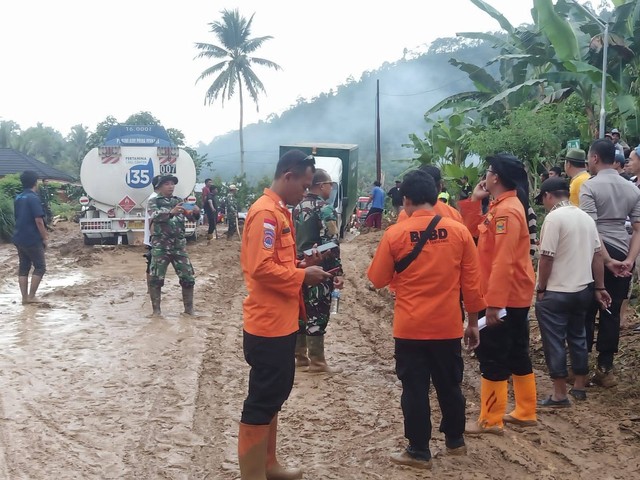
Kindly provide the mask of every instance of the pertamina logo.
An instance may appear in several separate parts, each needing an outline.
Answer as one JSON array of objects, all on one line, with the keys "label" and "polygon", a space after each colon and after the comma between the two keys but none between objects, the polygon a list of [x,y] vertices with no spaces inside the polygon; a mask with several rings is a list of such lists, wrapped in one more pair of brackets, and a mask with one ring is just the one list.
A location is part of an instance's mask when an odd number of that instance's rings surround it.
[{"label": "pertamina logo", "polygon": [[117,204],[127,213],[128,213],[135,207],[136,203],[136,202],[127,195]]}]

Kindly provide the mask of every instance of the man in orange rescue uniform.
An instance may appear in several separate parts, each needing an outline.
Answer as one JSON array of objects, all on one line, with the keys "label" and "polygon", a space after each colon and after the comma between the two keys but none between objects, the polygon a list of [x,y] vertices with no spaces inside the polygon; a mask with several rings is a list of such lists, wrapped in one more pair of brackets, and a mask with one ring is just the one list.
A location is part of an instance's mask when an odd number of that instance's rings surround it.
[{"label": "man in orange rescue uniform", "polygon": [[244,323],[243,340],[244,357],[251,368],[249,376],[248,395],[244,403],[238,437],[239,464],[242,480],[284,480],[302,478],[301,469],[284,469],[276,459],[277,417],[293,386],[295,370],[295,346],[299,315],[304,306],[301,295],[302,284],[316,285],[332,276],[317,265],[306,266],[320,261],[318,257],[307,257],[299,264],[296,258],[295,234],[292,219],[287,205],[297,205],[311,184],[315,166],[315,159],[298,150],[291,150],[283,155],[278,162],[273,183],[251,207],[246,218],[241,249],[241,263],[248,294],[243,306]]},{"label": "man in orange rescue uniform", "polygon": [[448,453],[462,455],[467,452],[463,436],[465,425],[465,400],[460,387],[463,374],[463,362],[461,354],[461,340],[463,333],[459,295],[461,288],[465,299],[465,306],[469,313],[469,322],[464,334],[465,341],[470,349],[478,346],[477,312],[486,308],[481,289],[478,256],[472,236],[464,225],[450,218],[441,218],[432,206],[438,205],[436,184],[430,174],[417,170],[406,175],[400,189],[404,199],[404,210],[410,218],[392,226],[384,233],[368,271],[368,277],[376,288],[381,288],[394,279],[396,290],[393,326],[395,345],[396,373],[402,384],[401,404],[404,417],[404,431],[409,444],[405,451],[390,456],[394,463],[426,469],[431,467],[431,453],[429,447],[431,432],[429,393],[431,378],[435,387],[442,415],[440,431],[444,433]]},{"label": "man in orange rescue uniform", "polygon": [[[481,411],[478,421],[468,424],[466,434],[480,434],[484,433],[503,434],[503,422],[527,426],[536,425],[536,386],[529,353],[529,325],[528,314],[532,301],[535,282],[534,272],[529,253],[530,241],[526,213],[528,209],[528,193],[517,185],[526,185],[526,172],[520,160],[509,154],[500,154],[487,158],[488,167],[486,178],[476,186],[471,199],[457,202],[466,224],[473,235],[479,234],[478,249],[481,268],[483,292],[488,306],[486,312],[486,328],[480,332],[480,345],[476,350],[482,376],[481,383]],[[507,385],[510,375],[513,381],[515,401],[515,410],[506,416]],[[481,212],[481,202],[490,195],[494,198],[485,217]],[[506,316],[500,318],[501,309],[506,309]]]}]

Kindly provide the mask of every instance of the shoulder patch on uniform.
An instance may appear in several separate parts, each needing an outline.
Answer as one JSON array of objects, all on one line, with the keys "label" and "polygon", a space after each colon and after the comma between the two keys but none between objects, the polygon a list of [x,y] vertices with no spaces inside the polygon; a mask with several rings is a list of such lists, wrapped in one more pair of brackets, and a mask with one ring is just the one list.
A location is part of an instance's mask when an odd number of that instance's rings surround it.
[{"label": "shoulder patch on uniform", "polygon": [[497,217],[496,220],[496,234],[507,234],[508,217]]},{"label": "shoulder patch on uniform", "polygon": [[275,240],[275,232],[273,229],[265,227],[264,229],[263,238],[263,244],[264,248],[271,250],[273,248]]}]

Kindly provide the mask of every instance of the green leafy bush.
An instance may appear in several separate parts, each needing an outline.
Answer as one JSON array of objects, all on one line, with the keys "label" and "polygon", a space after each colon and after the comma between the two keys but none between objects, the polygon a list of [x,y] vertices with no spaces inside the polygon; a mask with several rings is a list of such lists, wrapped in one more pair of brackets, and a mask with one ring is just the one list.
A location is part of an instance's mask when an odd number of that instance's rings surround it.
[{"label": "green leafy bush", "polygon": [[1,192],[0,193],[0,239],[4,241],[10,241],[13,234],[15,224],[13,204],[13,198],[8,196]]},{"label": "green leafy bush", "polygon": [[11,204],[14,198],[21,192],[24,191],[18,174],[12,174],[4,177],[0,179],[0,195],[3,195],[11,200]]},{"label": "green leafy bush", "polygon": [[73,221],[76,216],[81,208],[81,204],[75,204],[65,203],[51,202],[50,206],[53,216],[59,216],[69,221]]}]

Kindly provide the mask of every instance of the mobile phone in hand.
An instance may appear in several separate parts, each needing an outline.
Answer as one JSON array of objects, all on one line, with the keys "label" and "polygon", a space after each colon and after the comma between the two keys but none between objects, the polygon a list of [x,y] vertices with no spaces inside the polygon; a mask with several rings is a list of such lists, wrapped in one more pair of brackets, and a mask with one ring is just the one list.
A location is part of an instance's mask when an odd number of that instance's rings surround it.
[{"label": "mobile phone in hand", "polygon": [[[322,253],[324,252],[338,247],[338,245],[334,242],[329,242],[316,247],[315,249],[318,253]],[[307,256],[311,256],[313,253],[314,248],[306,250],[303,253]]]}]

